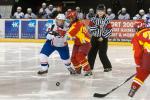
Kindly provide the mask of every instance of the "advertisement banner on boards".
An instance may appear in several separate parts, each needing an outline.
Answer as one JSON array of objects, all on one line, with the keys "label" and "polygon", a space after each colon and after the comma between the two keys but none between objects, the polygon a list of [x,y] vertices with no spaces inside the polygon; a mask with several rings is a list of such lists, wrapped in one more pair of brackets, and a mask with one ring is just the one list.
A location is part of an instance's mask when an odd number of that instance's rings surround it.
[{"label": "advertisement banner on boards", "polygon": [[5,20],[5,38],[19,38],[19,29],[20,21],[18,20]]},{"label": "advertisement banner on boards", "polygon": [[21,38],[35,39],[36,27],[36,20],[22,20],[21,23]]},{"label": "advertisement banner on boards", "polygon": [[111,21],[112,27],[112,34],[109,39],[110,41],[121,42],[127,42],[131,41],[131,40],[136,32],[134,28],[134,23],[136,22],[132,20],[113,20]]},{"label": "advertisement banner on boards", "polygon": [[[51,19],[37,19],[31,20],[19,19],[3,19],[3,23],[1,20],[1,24],[5,30],[0,33],[0,37],[11,38],[20,38],[35,39],[45,39],[45,38],[47,34],[46,30],[49,28],[51,28],[51,25],[55,23],[55,20]],[[133,26],[135,21],[131,20],[111,20],[112,28],[112,34],[109,39],[109,41],[122,42],[127,42],[131,41],[132,38],[136,32]]]},{"label": "advertisement banner on boards", "polygon": [[50,20],[40,21],[39,19],[38,24],[38,39],[45,39],[45,38],[47,34],[47,32],[46,32],[48,28],[50,28],[53,23],[54,25],[54,20]]}]

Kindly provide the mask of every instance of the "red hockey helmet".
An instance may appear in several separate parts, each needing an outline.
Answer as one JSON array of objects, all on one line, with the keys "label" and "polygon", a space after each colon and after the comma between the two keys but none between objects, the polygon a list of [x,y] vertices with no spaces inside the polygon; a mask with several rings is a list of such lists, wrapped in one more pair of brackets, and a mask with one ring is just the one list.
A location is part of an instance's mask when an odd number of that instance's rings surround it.
[{"label": "red hockey helmet", "polygon": [[134,28],[138,29],[142,29],[146,27],[146,24],[144,20],[142,19],[138,19],[140,20],[136,20],[134,24]]},{"label": "red hockey helmet", "polygon": [[70,11],[69,13],[68,11],[67,17],[68,19],[73,18],[73,19],[77,17],[77,13],[74,11]]}]

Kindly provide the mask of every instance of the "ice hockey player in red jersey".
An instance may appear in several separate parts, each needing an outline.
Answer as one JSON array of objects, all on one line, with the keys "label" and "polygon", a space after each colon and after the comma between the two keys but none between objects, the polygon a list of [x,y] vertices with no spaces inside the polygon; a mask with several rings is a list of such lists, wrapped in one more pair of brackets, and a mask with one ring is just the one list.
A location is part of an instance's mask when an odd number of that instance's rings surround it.
[{"label": "ice hockey player in red jersey", "polygon": [[145,22],[149,22],[148,23],[150,22],[142,20],[137,20],[135,23],[135,28],[139,29],[138,30],[134,37],[133,37],[132,41],[134,53],[134,57],[136,65],[136,70],[137,72],[135,77],[131,86],[131,88],[128,95],[131,97],[133,97],[138,89],[140,88],[150,73],[150,30],[149,25]]},{"label": "ice hockey player in red jersey", "polygon": [[85,71],[85,76],[89,76],[92,75],[92,74],[89,63],[88,64],[87,56],[89,51],[91,47],[90,40],[90,34],[89,34],[85,25],[83,22],[77,19],[77,15],[75,11],[72,11],[68,13],[67,18],[69,19],[70,23],[70,28],[67,33],[68,33],[71,38],[74,38],[74,44],[72,54],[71,60],[74,66],[77,73],[80,74],[81,72],[81,68],[83,68],[84,73]]}]

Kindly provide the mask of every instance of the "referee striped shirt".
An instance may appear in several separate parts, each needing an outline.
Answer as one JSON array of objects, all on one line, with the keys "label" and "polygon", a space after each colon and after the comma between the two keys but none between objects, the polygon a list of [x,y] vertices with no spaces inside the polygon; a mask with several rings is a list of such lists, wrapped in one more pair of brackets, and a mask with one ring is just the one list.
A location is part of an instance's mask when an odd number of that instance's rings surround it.
[{"label": "referee striped shirt", "polygon": [[91,18],[91,21],[93,25],[91,26],[90,27],[91,35],[97,37],[107,38],[111,35],[112,31],[112,28],[108,28],[108,25],[111,25],[110,22],[109,18],[105,16],[101,18],[97,17],[95,17]]}]

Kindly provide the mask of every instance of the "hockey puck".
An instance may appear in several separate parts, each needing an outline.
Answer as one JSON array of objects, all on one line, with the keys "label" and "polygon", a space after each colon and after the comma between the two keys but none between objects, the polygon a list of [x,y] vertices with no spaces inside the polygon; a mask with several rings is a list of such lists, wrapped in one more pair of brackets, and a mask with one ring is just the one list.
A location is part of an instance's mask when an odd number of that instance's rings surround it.
[{"label": "hockey puck", "polygon": [[56,82],[56,86],[59,86],[60,84],[60,82]]}]

